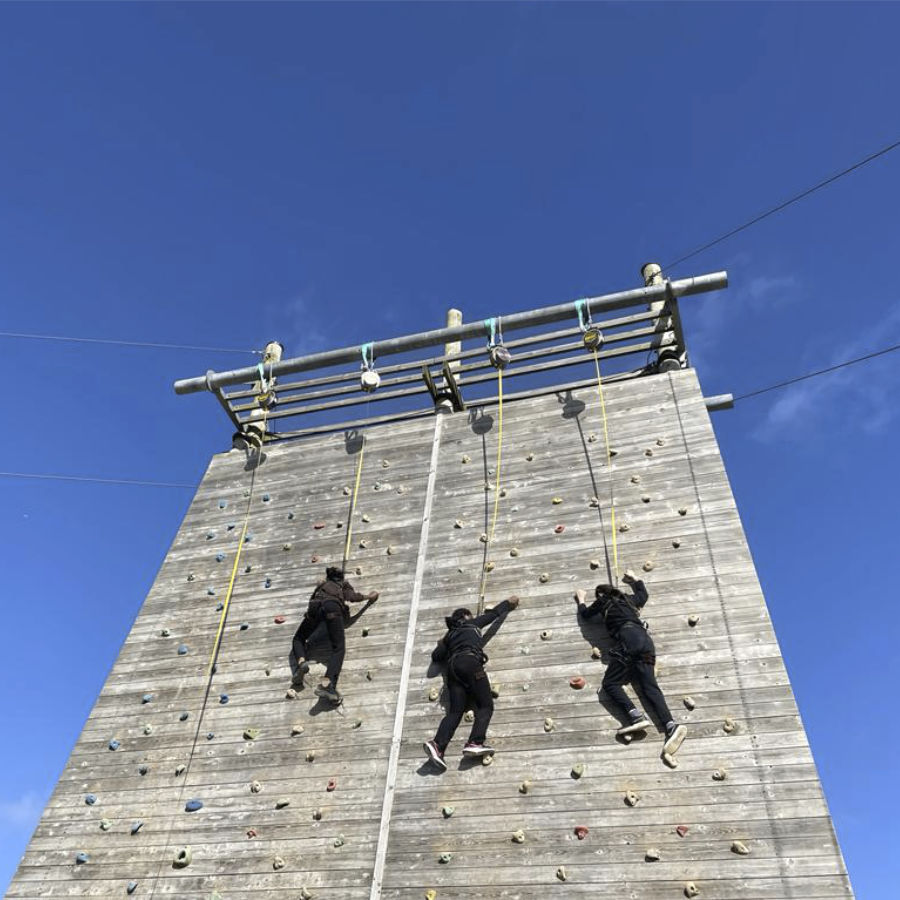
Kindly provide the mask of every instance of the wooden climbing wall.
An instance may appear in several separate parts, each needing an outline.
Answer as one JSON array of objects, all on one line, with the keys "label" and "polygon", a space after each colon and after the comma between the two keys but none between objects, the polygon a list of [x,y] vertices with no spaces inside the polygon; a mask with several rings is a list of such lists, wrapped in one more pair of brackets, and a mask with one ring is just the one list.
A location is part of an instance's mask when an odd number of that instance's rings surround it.
[{"label": "wooden climbing wall", "polygon": [[[381,590],[381,598],[349,630],[342,710],[324,709],[307,689],[290,699],[289,641],[317,577],[343,551],[357,446],[340,435],[271,446],[256,478],[249,529],[219,662],[189,770],[176,774],[188,762],[206,687],[205,673],[240,532],[250,475],[237,451],[215,457],[64,771],[9,889],[8,897],[127,896],[145,897],[414,898],[505,900],[614,894],[637,899],[681,897],[694,886],[703,900],[852,897],[852,892],[695,374],[691,370],[610,385],[605,393],[614,458],[607,468],[597,391],[535,397],[505,405],[499,514],[487,582],[488,606],[515,592],[523,601],[487,645],[497,706],[489,737],[498,751],[490,766],[460,761],[465,722],[448,750],[446,774],[423,764],[422,741],[433,734],[441,715],[440,677],[429,673],[429,653],[443,631],[443,616],[461,604],[475,607],[491,510],[498,430],[496,407],[369,430],[349,566],[357,588]],[[571,593],[607,580],[606,557],[611,559],[610,474],[616,511],[618,564],[641,573],[651,593],[646,612],[659,653],[659,680],[675,715],[690,731],[672,770],[660,760],[661,738],[655,731],[628,745],[615,741],[617,722],[596,697],[605,666],[591,654],[610,645],[601,625],[578,623]],[[173,868],[173,858],[186,845],[193,851],[189,867]],[[204,808],[186,813],[185,802],[197,798]],[[588,683],[581,691],[568,684],[578,674]]]}]

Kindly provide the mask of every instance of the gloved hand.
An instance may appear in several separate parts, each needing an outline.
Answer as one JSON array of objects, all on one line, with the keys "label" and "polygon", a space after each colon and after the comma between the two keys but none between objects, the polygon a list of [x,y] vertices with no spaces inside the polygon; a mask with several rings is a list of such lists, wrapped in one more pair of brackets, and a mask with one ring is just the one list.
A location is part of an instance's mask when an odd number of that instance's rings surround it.
[{"label": "gloved hand", "polygon": [[586,592],[582,589],[577,589],[575,592],[575,600],[578,605],[584,605],[586,598]]},{"label": "gloved hand", "polygon": [[629,569],[624,572],[622,576],[622,581],[626,584],[633,584],[637,579],[633,572]]},{"label": "gloved hand", "polygon": [[514,595],[507,598],[507,602],[510,608],[511,609],[515,609],[519,606],[520,600],[519,596]]},{"label": "gloved hand", "polygon": [[371,591],[367,596],[367,600],[370,602],[376,602],[379,597],[379,592],[375,591]]}]

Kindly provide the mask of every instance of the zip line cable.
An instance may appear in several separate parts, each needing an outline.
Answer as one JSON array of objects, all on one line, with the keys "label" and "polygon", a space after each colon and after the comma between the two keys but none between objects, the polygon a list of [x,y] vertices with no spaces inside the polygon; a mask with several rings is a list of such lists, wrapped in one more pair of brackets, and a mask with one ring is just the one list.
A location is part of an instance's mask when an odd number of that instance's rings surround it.
[{"label": "zip line cable", "polygon": [[484,611],[486,588],[488,573],[488,556],[492,545],[496,527],[500,495],[503,430],[503,392],[502,387],[503,383],[502,368],[497,367],[498,379],[498,433],[497,454],[495,466],[495,483],[493,513],[485,547],[485,563],[483,567],[481,583],[479,593],[478,612],[479,616]]},{"label": "zip line cable", "polygon": [[814,193],[897,148],[900,147],[900,140],[897,140],[833,175],[808,188],[716,238],[691,251],[677,259],[662,266],[664,272],[705,251]]},{"label": "zip line cable", "polygon": [[53,474],[30,473],[7,471],[0,471],[0,477],[42,480],[52,480],[93,483],[174,488],[183,488],[195,490],[199,487],[195,484],[162,482],[156,481],[121,479]]},{"label": "zip line cable", "polygon": [[64,342],[109,345],[151,349],[180,350],[220,353],[259,354],[261,350],[243,350],[235,348],[210,347],[187,345],[94,338],[30,333],[9,332],[1,331],[0,338],[10,338]]},{"label": "zip line cable", "polygon": [[900,343],[859,357],[842,362],[826,368],[808,373],[762,388],[754,390],[734,398],[734,402],[750,398],[806,380],[836,371],[843,368],[893,352],[900,350]]},{"label": "zip line cable", "polygon": [[612,459],[608,430],[608,421],[602,384],[601,374],[597,349],[593,348],[593,356],[597,378],[597,386],[601,409],[606,456],[607,474],[609,481],[611,521],[611,536],[613,551],[613,571],[611,580],[614,584],[618,584],[618,559],[616,519],[613,488]]}]

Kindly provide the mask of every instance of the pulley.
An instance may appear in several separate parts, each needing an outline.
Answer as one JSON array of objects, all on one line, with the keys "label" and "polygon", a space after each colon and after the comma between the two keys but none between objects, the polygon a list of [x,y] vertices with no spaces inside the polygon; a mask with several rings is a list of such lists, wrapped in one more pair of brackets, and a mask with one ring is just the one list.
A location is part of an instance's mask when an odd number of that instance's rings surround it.
[{"label": "pulley", "polygon": [[370,342],[361,346],[362,365],[361,366],[362,370],[360,378],[360,386],[363,391],[367,393],[372,393],[381,385],[381,377],[375,369],[374,364],[373,344]]}]

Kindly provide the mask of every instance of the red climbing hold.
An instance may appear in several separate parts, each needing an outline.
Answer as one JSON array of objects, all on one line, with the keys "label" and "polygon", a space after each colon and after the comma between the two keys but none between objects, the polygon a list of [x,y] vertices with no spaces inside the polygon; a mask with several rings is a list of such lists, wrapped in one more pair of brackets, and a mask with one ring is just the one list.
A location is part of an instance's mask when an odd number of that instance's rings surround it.
[{"label": "red climbing hold", "polygon": [[332,778],[328,782],[326,789],[327,792],[333,792],[336,788],[337,784],[336,779]]},{"label": "red climbing hold", "polygon": [[252,829],[248,829],[246,833],[248,838],[252,838],[257,837],[258,833],[256,829],[250,828]]},{"label": "red climbing hold", "polygon": [[688,826],[684,825],[678,825],[675,830],[680,837],[685,837],[689,830]]},{"label": "red climbing hold", "polygon": [[558,524],[555,528],[554,530],[556,534],[560,534],[564,532],[565,530],[565,525],[563,524]]},{"label": "red climbing hold", "polygon": [[577,826],[574,828],[574,832],[578,840],[582,840],[586,837],[589,832],[588,826]]},{"label": "red climbing hold", "polygon": [[321,522],[317,522],[313,524],[313,528],[316,530],[320,530],[324,528],[326,524],[327,523]]},{"label": "red climbing hold", "polygon": [[575,676],[569,679],[569,683],[572,688],[577,690],[581,690],[585,687],[586,683],[585,679],[581,676]]},{"label": "red climbing hold", "polygon": [[278,615],[274,617],[274,624],[284,624],[286,621],[286,616],[282,615]]}]

